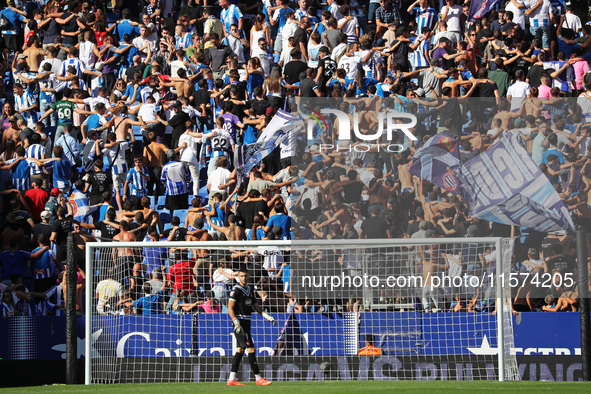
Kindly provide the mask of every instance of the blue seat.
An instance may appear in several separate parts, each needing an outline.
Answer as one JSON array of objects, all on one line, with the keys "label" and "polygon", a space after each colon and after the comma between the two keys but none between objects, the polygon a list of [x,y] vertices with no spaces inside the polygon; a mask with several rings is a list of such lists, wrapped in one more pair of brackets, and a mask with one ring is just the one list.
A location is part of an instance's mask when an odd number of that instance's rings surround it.
[{"label": "blue seat", "polygon": [[173,226],[171,225],[173,224],[167,223],[164,226],[164,231],[169,230],[167,229],[172,229]]},{"label": "blue seat", "polygon": [[166,211],[162,210],[163,211],[158,211],[160,215],[160,219],[163,224],[170,223],[171,219],[171,216],[169,211],[167,209]]},{"label": "blue seat", "polygon": [[158,199],[157,205],[157,209],[160,210],[164,208],[166,203],[166,197],[165,195],[163,196],[159,196]]},{"label": "blue seat", "polygon": [[150,206],[153,208],[155,208],[156,204],[156,197],[154,196],[148,196],[150,200]]},{"label": "blue seat", "polygon": [[132,127],[133,135],[136,137],[141,137],[142,135],[142,130],[141,126],[133,125]]},{"label": "blue seat", "polygon": [[208,201],[209,195],[209,191],[207,190],[207,186],[203,186],[199,191],[199,196],[201,196],[203,202],[204,200],[204,202]]},{"label": "blue seat", "polygon": [[175,210],[174,212],[174,216],[178,216],[180,220],[181,226],[184,225],[188,212],[188,210]]}]

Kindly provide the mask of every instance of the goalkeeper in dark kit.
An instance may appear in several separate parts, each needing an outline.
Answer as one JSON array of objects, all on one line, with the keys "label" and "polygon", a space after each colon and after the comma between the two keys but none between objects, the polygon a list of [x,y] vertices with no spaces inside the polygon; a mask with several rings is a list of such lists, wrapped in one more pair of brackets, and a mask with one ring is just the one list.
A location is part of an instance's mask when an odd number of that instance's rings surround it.
[{"label": "goalkeeper in dark kit", "polygon": [[251,315],[253,311],[259,313],[263,318],[276,325],[275,319],[267,313],[263,311],[256,297],[254,289],[248,285],[249,274],[246,269],[241,269],[238,274],[239,284],[235,285],[230,295],[228,305],[228,313],[232,320],[234,333],[237,343],[237,350],[233,360],[231,372],[226,385],[244,385],[237,380],[237,373],[245,350],[247,350],[248,358],[251,368],[255,375],[257,385],[270,385],[272,382],[261,377],[258,365],[256,360],[255,349],[250,330],[251,328]]}]

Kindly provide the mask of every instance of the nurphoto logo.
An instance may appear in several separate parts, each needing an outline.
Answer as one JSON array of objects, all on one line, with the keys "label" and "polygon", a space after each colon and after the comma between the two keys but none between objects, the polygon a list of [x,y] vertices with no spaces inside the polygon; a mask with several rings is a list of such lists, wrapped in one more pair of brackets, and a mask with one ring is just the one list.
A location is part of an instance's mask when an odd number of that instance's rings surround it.
[{"label": "nurphoto logo", "polygon": [[398,111],[385,105],[381,100],[356,100],[348,102],[339,100],[323,99],[324,100],[310,99],[305,101],[301,100],[298,104],[302,114],[307,117],[306,122],[307,141],[315,141],[320,151],[353,152],[383,151],[391,153],[398,153],[407,149],[409,145],[403,142],[417,141],[417,137],[412,133],[418,121],[416,116],[410,113]]}]

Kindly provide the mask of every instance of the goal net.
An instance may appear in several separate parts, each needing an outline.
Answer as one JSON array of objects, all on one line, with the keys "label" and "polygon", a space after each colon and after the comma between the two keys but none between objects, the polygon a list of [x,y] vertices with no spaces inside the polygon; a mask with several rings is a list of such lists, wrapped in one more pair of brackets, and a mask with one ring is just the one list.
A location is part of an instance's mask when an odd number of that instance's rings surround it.
[{"label": "goal net", "polygon": [[[511,292],[499,278],[510,275],[511,240],[496,238],[466,238],[456,239],[426,238],[422,239],[267,241],[245,242],[208,242],[88,243],[86,251],[87,292],[86,299],[86,383],[187,382],[224,382],[228,379],[236,343],[227,309],[229,293],[239,268],[247,268],[250,274],[249,283],[263,309],[276,319],[277,327],[253,313],[251,331],[262,376],[269,380],[513,380],[519,378],[513,347]],[[240,366],[238,381],[253,381],[254,377],[246,358]]]}]

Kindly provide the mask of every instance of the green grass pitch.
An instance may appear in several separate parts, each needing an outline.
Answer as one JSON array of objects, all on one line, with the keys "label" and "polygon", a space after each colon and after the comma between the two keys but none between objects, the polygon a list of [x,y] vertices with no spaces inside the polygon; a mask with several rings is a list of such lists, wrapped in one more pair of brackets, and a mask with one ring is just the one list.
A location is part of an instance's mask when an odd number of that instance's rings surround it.
[{"label": "green grass pitch", "polygon": [[591,382],[525,382],[467,381],[327,381],[317,382],[275,382],[271,385],[266,387],[257,387],[254,382],[248,382],[245,386],[239,387],[235,386],[229,387],[222,383],[182,383],[162,384],[158,383],[144,384],[96,385],[88,386],[78,385],[68,386],[64,385],[0,389],[0,393],[130,393],[138,394],[145,393],[172,393],[201,391],[205,392],[226,393],[232,392],[239,393],[324,393],[336,393],[395,392],[430,394],[434,392],[441,393],[452,393],[460,391],[469,392],[481,391],[490,392],[502,391],[507,392],[529,393],[550,392],[581,393],[591,393]]}]

